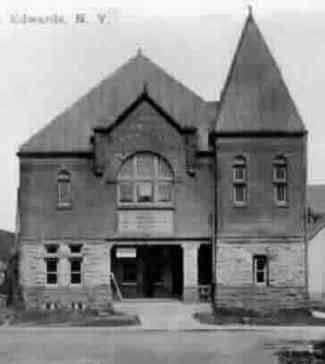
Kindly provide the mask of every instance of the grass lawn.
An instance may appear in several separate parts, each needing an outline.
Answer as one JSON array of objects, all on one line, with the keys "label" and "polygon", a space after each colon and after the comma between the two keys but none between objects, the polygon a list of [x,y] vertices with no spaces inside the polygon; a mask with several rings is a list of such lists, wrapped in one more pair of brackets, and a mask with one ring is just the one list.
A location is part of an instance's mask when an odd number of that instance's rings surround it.
[{"label": "grass lawn", "polygon": [[325,341],[319,341],[310,344],[310,350],[304,350],[300,351],[296,350],[283,350],[278,352],[277,355],[279,364],[325,364]]},{"label": "grass lawn", "polygon": [[74,311],[65,309],[47,310],[42,310],[30,309],[26,310],[22,309],[8,309],[4,314],[0,315],[0,322],[4,323],[7,321],[8,325],[13,326],[65,326],[69,327],[74,326],[82,327],[89,326],[131,326],[140,324],[139,318],[136,316],[117,312],[112,309],[108,309],[104,311],[91,310],[87,309],[83,311]]},{"label": "grass lawn", "polygon": [[241,324],[257,325],[296,326],[302,325],[325,326],[325,319],[314,318],[309,309],[280,309],[276,311],[262,313],[251,310],[247,310],[238,308],[215,308],[213,313],[209,312],[194,313],[194,318],[201,323],[214,325]]}]

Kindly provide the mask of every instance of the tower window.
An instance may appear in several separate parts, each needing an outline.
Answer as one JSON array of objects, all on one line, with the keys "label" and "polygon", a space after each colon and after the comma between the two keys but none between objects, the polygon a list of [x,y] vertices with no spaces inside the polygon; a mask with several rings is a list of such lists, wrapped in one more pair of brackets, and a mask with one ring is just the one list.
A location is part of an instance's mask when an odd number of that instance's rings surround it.
[{"label": "tower window", "polygon": [[282,205],[286,205],[288,201],[287,190],[287,166],[286,159],[283,157],[278,157],[274,160],[273,167],[273,175],[274,195],[274,199],[276,204],[281,206]]},{"label": "tower window", "polygon": [[247,203],[247,175],[246,160],[244,157],[240,156],[235,158],[233,165],[233,200],[235,205],[243,205]]}]

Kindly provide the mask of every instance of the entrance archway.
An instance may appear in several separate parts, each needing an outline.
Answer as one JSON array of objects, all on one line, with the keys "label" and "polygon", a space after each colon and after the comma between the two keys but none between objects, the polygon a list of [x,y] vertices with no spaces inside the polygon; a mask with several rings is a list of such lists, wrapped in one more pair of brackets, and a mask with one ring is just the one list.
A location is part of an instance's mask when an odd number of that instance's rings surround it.
[{"label": "entrance archway", "polygon": [[183,291],[183,264],[182,247],[175,245],[121,245],[119,246],[114,246],[111,251],[111,268],[123,297],[128,298],[181,298]]}]

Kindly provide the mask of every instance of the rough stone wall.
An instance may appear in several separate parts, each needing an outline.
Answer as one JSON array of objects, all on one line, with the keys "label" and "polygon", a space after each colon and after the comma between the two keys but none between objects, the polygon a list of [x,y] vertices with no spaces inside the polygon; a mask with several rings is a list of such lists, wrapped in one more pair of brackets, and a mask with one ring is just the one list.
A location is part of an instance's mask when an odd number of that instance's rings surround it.
[{"label": "rough stone wall", "polygon": [[[256,309],[274,309],[282,307],[299,307],[305,305],[307,296],[305,279],[306,275],[306,258],[304,241],[295,240],[282,242],[278,240],[242,241],[219,241],[217,251],[217,289],[216,296],[218,305],[223,306],[248,307]],[[269,282],[267,286],[254,285],[253,268],[253,257],[256,253],[268,256]]]},{"label": "rough stone wall", "polygon": [[[83,260],[82,267],[82,283],[79,285],[70,285],[70,270],[69,259],[72,255],[68,252],[68,244],[72,241],[55,241],[32,242],[22,242],[20,250],[20,283],[24,288],[24,296],[27,306],[37,306],[41,307],[48,303],[55,303],[59,306],[71,307],[71,303],[77,303],[81,302],[88,306],[93,306],[104,307],[108,305],[111,299],[111,293],[109,276],[110,270],[110,247],[108,243],[95,241],[90,244],[84,244],[82,255]],[[59,260],[58,267],[58,283],[55,285],[46,285],[46,272],[45,257],[47,256],[44,247],[44,243],[59,244],[60,248],[58,255]]]}]

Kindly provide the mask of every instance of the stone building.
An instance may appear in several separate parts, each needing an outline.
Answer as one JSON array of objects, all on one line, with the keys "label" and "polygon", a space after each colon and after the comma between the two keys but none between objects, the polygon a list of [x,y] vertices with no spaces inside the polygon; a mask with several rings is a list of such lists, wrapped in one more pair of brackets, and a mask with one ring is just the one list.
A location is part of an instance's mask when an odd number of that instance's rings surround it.
[{"label": "stone building", "polygon": [[208,298],[211,285],[218,305],[256,308],[295,307],[303,305],[307,297],[306,248],[306,130],[285,84],[280,71],[251,14],[248,15],[220,100],[207,102],[173,78],[140,52],[27,141],[18,151],[20,172],[19,193],[19,262],[20,280],[27,305],[51,307],[62,305],[77,307],[105,305],[115,297],[174,297],[189,301]]}]

